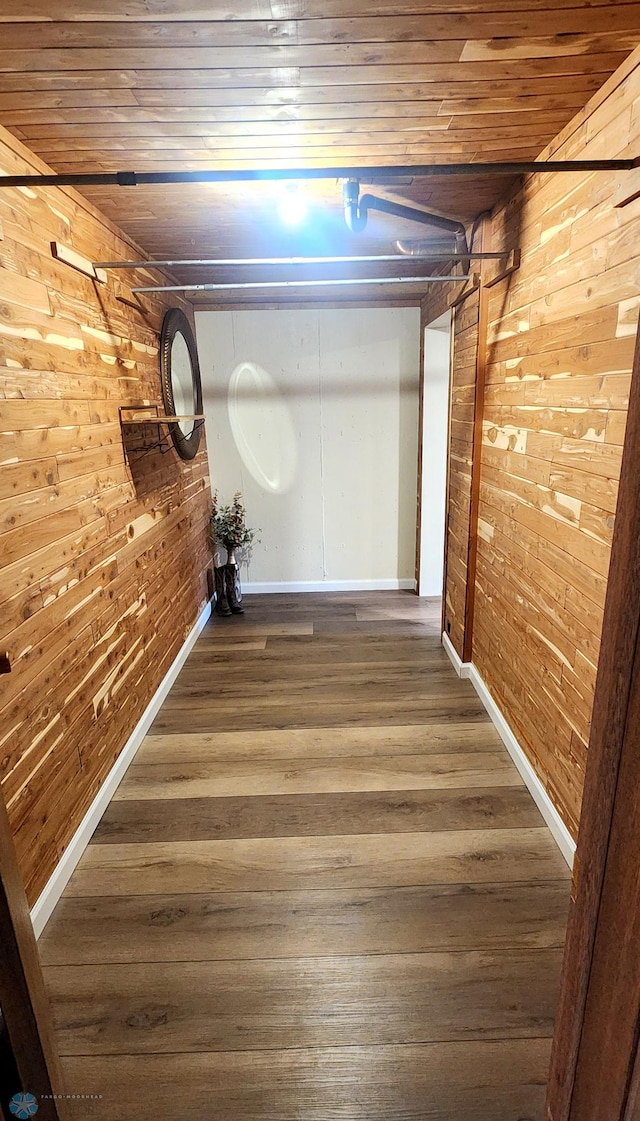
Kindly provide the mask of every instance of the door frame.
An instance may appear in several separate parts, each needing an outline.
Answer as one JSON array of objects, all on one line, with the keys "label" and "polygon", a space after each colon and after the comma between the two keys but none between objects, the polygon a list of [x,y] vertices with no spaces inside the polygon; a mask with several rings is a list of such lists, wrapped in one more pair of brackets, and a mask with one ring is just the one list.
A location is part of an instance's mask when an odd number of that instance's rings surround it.
[{"label": "door frame", "polygon": [[[0,1000],[5,1028],[6,1043],[12,1059],[13,1077],[17,1075],[19,1083],[14,1090],[33,1093],[38,1100],[38,1121],[62,1121],[67,1116],[63,1094],[63,1079],[55,1043],[49,1008],[36,942],[21,874],[19,869],[4,800],[0,792]],[[12,1093],[10,1085],[6,1093]]]},{"label": "door frame", "polygon": [[449,314],[449,332],[447,407],[447,423],[445,469],[445,495],[443,529],[443,576],[442,585],[444,585],[446,566],[449,482],[450,429],[451,407],[451,389],[453,358],[454,309],[448,305],[436,315],[426,315],[422,305],[420,316],[420,367],[418,413],[418,476],[416,526],[415,585],[416,595],[421,596],[422,574],[422,554],[423,504],[425,481],[423,445],[424,441],[426,379],[426,365],[427,357],[424,332],[445,315]]}]

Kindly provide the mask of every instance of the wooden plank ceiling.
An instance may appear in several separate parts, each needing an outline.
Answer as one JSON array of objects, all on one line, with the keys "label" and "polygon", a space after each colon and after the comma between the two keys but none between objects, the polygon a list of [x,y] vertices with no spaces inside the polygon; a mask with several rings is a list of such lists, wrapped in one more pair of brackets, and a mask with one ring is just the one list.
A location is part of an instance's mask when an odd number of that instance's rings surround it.
[{"label": "wooden plank ceiling", "polygon": [[[612,3],[607,0],[338,0],[112,0],[31,0],[1,0],[0,121],[59,172],[162,170],[358,166],[533,159],[640,41],[640,3]],[[309,186],[313,220],[305,229],[285,230],[275,215],[274,189],[261,184],[141,188],[86,188],[86,195],[157,258],[370,253],[394,251],[396,238],[420,238],[420,226],[374,215],[365,234],[348,234],[342,216],[340,187],[333,181]],[[462,180],[422,179],[394,194],[467,221],[493,204],[506,188],[505,180],[472,176]],[[182,279],[230,280],[241,275],[236,272],[183,273]],[[402,291],[416,299],[416,285]],[[389,288],[387,294],[399,299],[399,288]],[[350,298],[368,293],[350,288]]]}]

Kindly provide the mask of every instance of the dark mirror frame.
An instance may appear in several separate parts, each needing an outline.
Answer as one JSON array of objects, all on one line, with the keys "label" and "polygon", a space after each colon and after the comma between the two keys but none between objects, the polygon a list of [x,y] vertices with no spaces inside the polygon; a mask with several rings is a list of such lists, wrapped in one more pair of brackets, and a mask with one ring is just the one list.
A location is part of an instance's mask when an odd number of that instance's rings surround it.
[{"label": "dark mirror frame", "polygon": [[[196,340],[187,317],[180,308],[171,308],[165,315],[163,320],[160,341],[160,367],[162,394],[166,415],[177,415],[174,398],[172,382],[171,356],[173,342],[178,333],[183,336],[188,350],[190,361],[196,414],[202,414],[203,410],[202,390]],[[170,433],[177,453],[182,459],[189,460],[195,458],[200,444],[203,421],[195,421],[190,435],[185,435],[177,423],[169,426]]]}]

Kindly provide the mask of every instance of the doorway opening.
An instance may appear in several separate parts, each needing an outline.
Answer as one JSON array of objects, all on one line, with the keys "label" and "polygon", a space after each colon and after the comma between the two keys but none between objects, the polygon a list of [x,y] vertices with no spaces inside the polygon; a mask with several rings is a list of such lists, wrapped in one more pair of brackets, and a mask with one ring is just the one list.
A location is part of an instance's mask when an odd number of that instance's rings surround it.
[{"label": "doorway opening", "polygon": [[438,597],[442,594],[444,563],[447,472],[447,459],[451,350],[451,311],[448,310],[424,328],[421,416],[421,466],[419,497],[420,531],[419,549],[418,594],[422,597]]}]

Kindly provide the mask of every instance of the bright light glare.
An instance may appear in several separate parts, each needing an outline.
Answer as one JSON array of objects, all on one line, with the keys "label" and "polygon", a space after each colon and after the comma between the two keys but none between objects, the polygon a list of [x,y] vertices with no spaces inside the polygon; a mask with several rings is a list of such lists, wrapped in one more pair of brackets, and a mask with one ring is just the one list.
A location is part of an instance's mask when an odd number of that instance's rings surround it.
[{"label": "bright light glare", "polygon": [[308,211],[308,202],[297,184],[282,184],[278,206],[279,217],[283,224],[290,226],[299,226],[305,221]]}]

